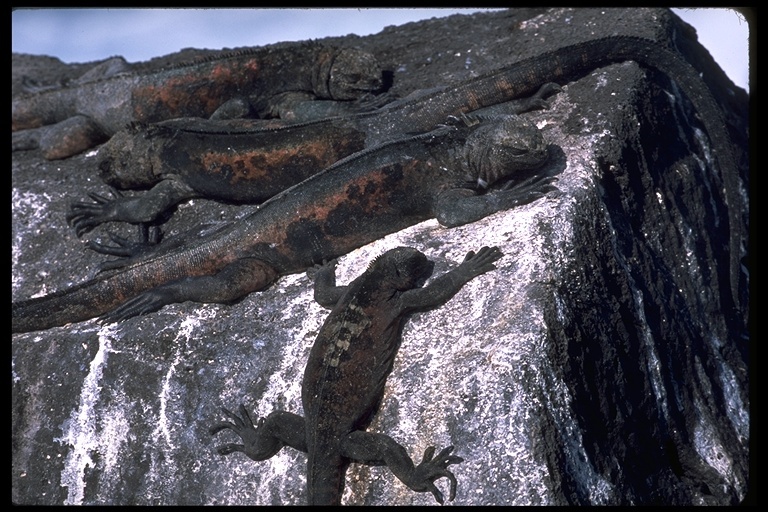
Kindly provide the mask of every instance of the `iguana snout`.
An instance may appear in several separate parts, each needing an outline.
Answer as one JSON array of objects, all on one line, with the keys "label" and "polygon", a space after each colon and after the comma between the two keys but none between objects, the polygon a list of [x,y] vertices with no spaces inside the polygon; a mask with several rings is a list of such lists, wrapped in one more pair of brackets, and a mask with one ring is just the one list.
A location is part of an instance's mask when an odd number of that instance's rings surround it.
[{"label": "iguana snout", "polygon": [[135,127],[131,129],[118,132],[105,144],[98,151],[98,165],[100,178],[110,186],[120,189],[142,188],[154,185],[158,181],[158,177],[153,174],[150,155],[153,153],[145,147],[152,144],[151,137],[137,137],[133,135],[142,128]]}]

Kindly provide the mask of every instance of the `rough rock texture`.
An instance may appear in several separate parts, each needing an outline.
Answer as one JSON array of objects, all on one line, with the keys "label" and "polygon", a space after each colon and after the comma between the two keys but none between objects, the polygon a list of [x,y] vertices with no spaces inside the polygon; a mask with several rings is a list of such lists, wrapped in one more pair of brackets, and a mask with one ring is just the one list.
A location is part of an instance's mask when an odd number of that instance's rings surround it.
[{"label": "rough rock texture", "polygon": [[[467,250],[497,244],[505,253],[496,270],[474,280],[442,309],[417,315],[409,322],[382,407],[370,429],[394,436],[417,460],[428,445],[453,446],[466,461],[454,467],[460,484],[454,504],[730,504],[744,500],[749,490],[749,346],[745,319],[720,310],[720,297],[728,294],[728,234],[721,176],[713,167],[706,135],[674,83],[631,62],[596,70],[567,87],[551,101],[551,109],[529,115],[561,151],[553,164],[565,168],[557,184],[561,193],[460,228],[446,230],[431,220],[354,251],[339,262],[340,284],[359,274],[373,257],[396,245],[414,245],[436,261],[436,275],[461,261]],[[235,407],[241,402],[261,416],[279,407],[300,414],[300,381],[307,355],[327,311],[314,303],[308,277],[295,274],[233,306],[178,304],[147,316],[103,327],[93,321],[12,337],[12,500],[24,504],[302,504],[305,498],[304,455],[288,449],[260,464],[238,455],[219,457],[207,428],[222,419],[219,406]],[[747,95],[729,82],[695,41],[693,31],[666,9],[523,9],[505,12],[449,17],[388,28],[375,36],[329,39],[372,51],[392,74],[393,90],[400,94],[461,79],[562,45],[614,33],[638,35],[671,43],[699,68],[725,109],[742,167],[742,193],[747,203]],[[48,163],[36,152],[13,154],[12,292],[14,300],[59,289],[90,277],[104,258],[85,249],[65,223],[67,204],[91,190],[103,191],[91,153]],[[344,504],[433,504],[432,495],[412,493],[386,469],[350,466]],[[238,218],[246,209],[198,200],[183,206],[166,227],[167,237],[201,224]],[[51,67],[51,58],[14,55],[14,84],[22,73],[49,82],[69,67]],[[140,66],[174,60],[172,55]]]}]

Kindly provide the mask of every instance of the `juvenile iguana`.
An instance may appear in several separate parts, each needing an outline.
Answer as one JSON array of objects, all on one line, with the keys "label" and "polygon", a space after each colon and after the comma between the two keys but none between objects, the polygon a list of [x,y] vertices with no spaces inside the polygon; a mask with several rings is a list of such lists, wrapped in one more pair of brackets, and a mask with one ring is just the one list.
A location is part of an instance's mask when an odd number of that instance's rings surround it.
[{"label": "juvenile iguana", "polygon": [[146,74],[120,73],[101,79],[76,82],[67,86],[30,93],[12,99],[13,150],[41,148],[46,159],[65,158],[103,142],[131,122],[150,123],[180,117],[273,117],[281,115],[281,109],[293,109],[298,102],[316,99],[343,102],[365,99],[382,88],[382,71],[373,55],[356,49],[331,47],[319,44],[303,44],[291,46],[238,51],[211,58],[193,61]]},{"label": "juvenile iguana", "polygon": [[347,286],[335,286],[335,260],[319,269],[315,275],[315,298],[322,306],[333,309],[323,324],[310,352],[302,383],[302,401],[304,417],[284,411],[276,411],[254,424],[244,406],[240,405],[240,417],[224,408],[223,412],[232,420],[220,423],[209,429],[212,435],[229,428],[241,438],[242,444],[229,443],[217,447],[222,456],[238,451],[257,461],[267,460],[285,445],[307,453],[307,489],[309,505],[339,505],[344,487],[344,475],[350,462],[388,466],[395,476],[415,492],[431,492],[440,504],[445,500],[433,481],[443,477],[450,480],[449,501],[455,498],[457,480],[447,467],[464,460],[452,454],[453,446],[445,448],[433,458],[435,447],[426,448],[421,464],[415,465],[404,448],[388,435],[365,432],[383,397],[386,380],[391,372],[401,341],[402,328],[411,312],[438,307],[450,299],[470,280],[495,268],[493,263],[503,255],[497,248],[482,247],[476,254],[470,251],[460,265],[422,288],[418,285],[432,274],[433,264],[420,252],[407,246],[388,251],[375,259],[364,273]]},{"label": "juvenile iguana", "polygon": [[[697,111],[711,140],[713,151],[722,176],[729,228],[729,262],[730,290],[736,310],[740,308],[740,286],[743,231],[741,221],[743,211],[740,188],[739,170],[723,115],[708,88],[695,69],[677,54],[650,40],[626,36],[611,36],[565,47],[524,60],[484,75],[473,78],[448,87],[401,100],[372,112],[321,121],[307,129],[306,150],[313,155],[334,153],[322,148],[326,145],[341,147],[336,135],[352,142],[348,149],[360,146],[359,138],[368,147],[410,133],[424,132],[432,129],[447,118],[536,93],[529,108],[542,105],[543,97],[553,89],[545,84],[553,82],[563,84],[597,68],[611,63],[632,60],[662,72],[675,81]],[[80,232],[106,220],[123,220],[135,222],[137,218],[154,218],[157,214],[145,205],[169,205],[168,196],[174,201],[196,187],[188,185],[194,175],[200,178],[197,185],[209,178],[210,173],[192,165],[181,179],[169,176],[170,183],[161,183],[159,197],[129,205],[121,201],[114,202],[98,197],[96,204],[80,203],[71,216]],[[108,153],[105,165],[110,173],[158,178],[162,169],[135,165],[125,155],[119,159]],[[321,170],[310,168],[305,174],[310,175]],[[121,166],[121,161],[128,162],[128,168]],[[265,155],[272,154],[266,145]],[[275,170],[268,168],[264,171],[271,173]],[[226,161],[218,167],[226,168]],[[249,169],[248,175],[257,175]],[[319,164],[322,158],[315,158]]]},{"label": "juvenile iguana", "polygon": [[[124,267],[97,275],[94,279],[49,295],[12,304],[13,332],[37,330],[105,315],[104,320],[115,321],[156,310],[169,303],[187,301],[227,303],[271,285],[279,276],[299,272],[434,216],[445,226],[454,226],[474,221],[492,213],[534,200],[553,189],[550,175],[535,172],[546,162],[548,149],[538,128],[519,116],[506,116],[470,125],[443,126],[429,133],[387,143],[352,155],[268,200],[251,214],[212,233],[172,248],[159,246],[155,252],[128,261]],[[484,191],[477,183],[490,185],[503,178],[533,176],[530,180],[507,190]]]}]

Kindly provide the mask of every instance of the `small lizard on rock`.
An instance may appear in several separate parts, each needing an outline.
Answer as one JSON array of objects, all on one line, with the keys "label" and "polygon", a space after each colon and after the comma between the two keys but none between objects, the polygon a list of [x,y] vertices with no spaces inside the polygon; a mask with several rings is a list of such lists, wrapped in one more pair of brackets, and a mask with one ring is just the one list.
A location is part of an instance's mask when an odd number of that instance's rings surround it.
[{"label": "small lizard on rock", "polygon": [[224,408],[223,412],[232,420],[220,423],[209,429],[212,435],[229,428],[242,439],[242,444],[229,443],[217,447],[222,456],[238,451],[257,461],[267,460],[285,445],[307,453],[307,479],[308,505],[339,505],[344,487],[344,476],[350,462],[388,466],[395,476],[415,492],[431,492],[440,504],[445,500],[433,481],[445,476],[450,482],[449,501],[455,498],[457,480],[447,467],[464,460],[452,454],[453,446],[445,448],[433,458],[435,447],[426,448],[421,464],[415,465],[404,448],[388,435],[365,432],[383,399],[385,385],[401,342],[403,326],[411,312],[436,308],[450,299],[470,280],[495,268],[493,264],[503,255],[497,248],[482,247],[476,254],[470,251],[460,265],[422,288],[418,285],[432,274],[433,264],[420,252],[412,248],[402,247],[388,251],[375,259],[364,273],[347,286],[335,286],[335,260],[320,268],[315,275],[315,300],[331,310],[311,349],[302,384],[303,417],[284,411],[276,411],[254,424],[244,406],[240,405],[240,417]]},{"label": "small lizard on rock", "polygon": [[[94,279],[49,295],[12,304],[13,332],[43,329],[105,315],[104,320],[115,321],[154,311],[167,304],[186,301],[228,303],[271,285],[279,276],[303,271],[321,261],[331,259],[397,231],[433,217],[446,227],[470,223],[498,211],[530,202],[553,190],[552,177],[542,168],[549,151],[539,129],[519,115],[488,119],[468,117],[469,126],[461,122],[423,134],[387,143],[353,154],[321,172],[269,199],[251,214],[203,237],[195,237],[176,247],[160,245],[151,253],[127,260],[124,266],[97,275]],[[520,179],[510,189],[486,190],[486,186],[514,178]]]},{"label": "small lizard on rock", "polygon": [[150,123],[180,117],[226,118],[248,116],[267,117],[280,115],[286,104],[292,109],[299,102],[316,99],[344,102],[367,99],[382,88],[382,71],[373,55],[356,49],[330,47],[319,44],[303,44],[284,47],[237,51],[212,58],[193,61],[146,74],[120,72],[102,79],[77,82],[67,86],[30,93],[12,99],[13,150],[41,148],[46,159],[66,158],[103,142],[132,122]]}]

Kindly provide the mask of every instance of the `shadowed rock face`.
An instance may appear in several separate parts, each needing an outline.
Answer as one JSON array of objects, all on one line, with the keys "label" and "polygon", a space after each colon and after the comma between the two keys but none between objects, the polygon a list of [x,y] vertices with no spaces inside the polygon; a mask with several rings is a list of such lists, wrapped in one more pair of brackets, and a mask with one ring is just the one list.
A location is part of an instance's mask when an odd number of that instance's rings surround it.
[{"label": "shadowed rock face", "polygon": [[[728,310],[728,225],[720,172],[714,168],[708,139],[676,85],[663,76],[627,62],[600,69],[563,88],[546,111],[527,114],[557,149],[552,164],[564,168],[557,185],[561,193],[460,228],[446,229],[429,220],[357,250],[340,260],[339,284],[359,274],[373,257],[401,244],[416,247],[436,262],[435,275],[455,266],[471,248],[498,245],[504,254],[494,271],[471,282],[441,310],[415,315],[403,331],[403,342],[380,409],[368,431],[386,433],[405,446],[416,460],[428,445],[452,446],[465,461],[454,469],[459,482],[456,504],[729,504],[743,500],[750,488],[749,457],[748,333],[743,319]],[[305,502],[304,456],[288,449],[258,465],[244,457],[219,458],[207,427],[219,420],[219,405],[240,402],[261,417],[278,408],[300,413],[300,375],[326,312],[313,302],[310,281],[294,274],[232,306],[180,304],[106,328],[93,322],[13,336],[12,498],[19,504],[299,504]],[[637,35],[673,44],[701,71],[726,111],[742,171],[742,194],[747,195],[746,95],[726,81],[678,18],[663,10],[523,10],[426,20],[362,38],[341,39],[373,53],[392,75],[392,90],[399,95],[461,79],[570,43],[609,33]],[[50,164],[34,151],[13,154],[13,298],[25,298],[59,289],[90,277],[104,257],[87,251],[64,222],[68,204],[98,183],[95,158],[86,154]],[[386,470],[351,465],[344,504],[430,504],[432,496],[412,493]],[[181,208],[164,229],[168,238],[185,230],[240,217],[249,209],[199,200]],[[14,69],[52,82],[50,59],[14,56]],[[91,235],[104,238],[111,225]]]}]

